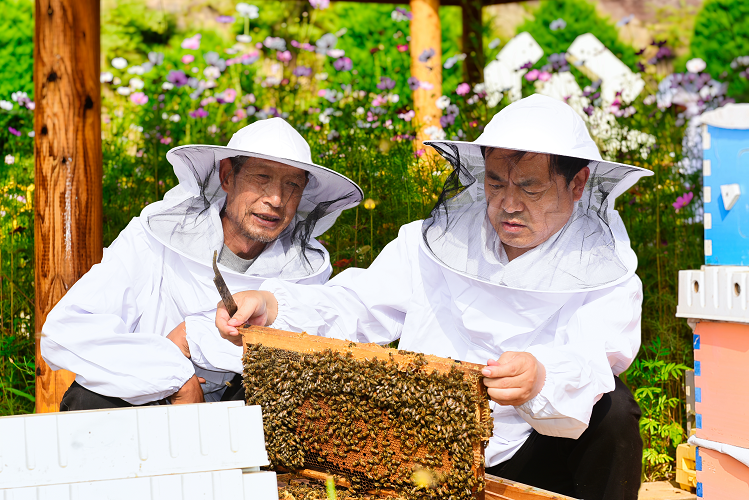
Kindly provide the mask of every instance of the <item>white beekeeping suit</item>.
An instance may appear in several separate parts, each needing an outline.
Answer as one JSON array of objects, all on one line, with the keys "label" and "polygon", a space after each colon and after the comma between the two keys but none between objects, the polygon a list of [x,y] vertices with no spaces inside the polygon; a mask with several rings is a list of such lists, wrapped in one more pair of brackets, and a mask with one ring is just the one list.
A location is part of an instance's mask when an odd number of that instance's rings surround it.
[{"label": "white beekeeping suit", "polygon": [[[564,103],[538,95],[514,103],[496,115],[476,142],[429,141],[454,167],[443,194],[429,219],[404,225],[395,240],[388,244],[368,269],[347,269],[323,286],[299,287],[271,279],[260,287],[273,293],[278,301],[278,315],[272,327],[351,340],[384,344],[400,339],[399,348],[482,364],[511,350],[531,353],[546,369],[546,381],[540,393],[520,407],[493,404],[494,433],[485,452],[487,467],[506,461],[518,450],[533,429],[547,435],[577,439],[586,428],[595,403],[615,386],[614,376],[626,370],[639,350],[642,285],[635,273],[637,261],[623,224],[614,207],[614,199],[650,171],[635,167],[603,161],[582,120]],[[589,161],[590,178],[566,225],[538,246],[510,261],[486,213],[483,147],[569,156]]]},{"label": "white beekeeping suit", "polygon": [[[315,238],[330,227],[343,210],[358,204],[363,196],[359,187],[341,174],[312,163],[309,145],[291,126],[279,117],[253,123],[237,132],[226,146],[189,145],[175,148],[166,153],[180,183],[161,200],[146,207],[105,251],[101,264],[97,264],[72,287],[49,314],[42,330],[41,355],[54,371],[61,368],[73,371],[80,385],[100,395],[118,397],[132,404],[143,404],[169,397],[197,373],[208,380],[203,391],[219,395],[224,382],[241,372],[241,349],[221,340],[214,326],[215,308],[220,297],[213,282],[212,258],[214,251],[221,252],[220,269],[231,292],[257,288],[268,278],[277,278],[291,284],[325,283],[332,272],[328,253]],[[303,169],[310,174],[294,219],[275,241],[269,243],[243,273],[222,265],[228,262],[220,213],[226,202],[226,193],[220,188],[219,165],[222,158],[260,158]],[[188,358],[165,336],[184,320],[192,359]]]}]

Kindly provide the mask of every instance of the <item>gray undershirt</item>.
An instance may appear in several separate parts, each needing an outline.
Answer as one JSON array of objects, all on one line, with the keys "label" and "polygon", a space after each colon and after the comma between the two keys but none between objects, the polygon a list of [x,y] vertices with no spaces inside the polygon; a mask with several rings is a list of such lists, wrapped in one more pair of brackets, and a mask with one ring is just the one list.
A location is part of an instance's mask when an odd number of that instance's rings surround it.
[{"label": "gray undershirt", "polygon": [[217,261],[218,262],[232,270],[237,272],[243,274],[249,269],[256,259],[255,258],[247,260],[241,258],[235,254],[224,244]]}]

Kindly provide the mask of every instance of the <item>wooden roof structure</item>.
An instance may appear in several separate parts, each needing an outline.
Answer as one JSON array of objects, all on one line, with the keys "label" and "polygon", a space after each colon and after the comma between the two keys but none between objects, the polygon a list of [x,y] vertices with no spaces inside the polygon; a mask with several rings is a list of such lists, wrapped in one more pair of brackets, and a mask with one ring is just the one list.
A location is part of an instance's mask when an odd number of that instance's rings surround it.
[{"label": "wooden roof structure", "polygon": [[[36,412],[58,411],[61,398],[76,376],[64,370],[53,372],[42,359],[39,348],[39,336],[48,313],[74,283],[102,258],[102,172],[100,62],[100,0],[36,0],[34,64],[35,118],[35,205],[36,373]],[[426,50],[434,50],[433,60],[441,61],[441,29],[438,11],[440,5],[463,7],[463,50],[468,56],[463,63],[467,82],[477,83],[483,80],[484,59],[481,34],[482,30],[481,10],[483,6],[513,2],[517,0],[411,0],[411,47],[412,76],[430,84],[414,93],[415,122],[423,129],[439,124],[441,112],[436,106],[436,99],[442,95],[442,64],[423,64],[418,57]],[[377,3],[401,3],[388,0],[350,0]]]}]

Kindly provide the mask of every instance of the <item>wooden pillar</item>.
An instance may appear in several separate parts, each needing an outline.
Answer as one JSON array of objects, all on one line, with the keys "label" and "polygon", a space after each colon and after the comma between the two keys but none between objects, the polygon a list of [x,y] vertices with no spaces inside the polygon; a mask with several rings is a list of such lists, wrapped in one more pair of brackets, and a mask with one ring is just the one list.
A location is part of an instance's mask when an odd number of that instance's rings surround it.
[{"label": "wooden pillar", "polygon": [[[421,149],[421,141],[428,139],[423,135],[423,130],[431,126],[440,126],[441,111],[436,105],[436,101],[442,94],[442,71],[441,28],[439,16],[440,0],[411,0],[410,4],[412,16],[410,32],[411,75],[420,81],[423,87],[414,91],[415,120],[419,130],[416,143],[416,148]],[[434,51],[434,55],[426,63],[420,60],[425,51]]]},{"label": "wooden pillar", "polygon": [[41,358],[39,341],[42,327],[50,310],[76,281],[94,264],[100,262],[102,255],[102,163],[100,113],[100,0],[36,0],[35,13],[34,83],[35,95],[35,286],[36,310],[36,412],[58,411],[60,399],[74,378],[74,374],[63,371],[53,372]]},{"label": "wooden pillar", "polygon": [[485,63],[482,35],[483,31],[482,24],[482,0],[462,0],[462,47],[463,51],[467,56],[463,62],[464,80],[473,85],[483,82],[483,70]]}]

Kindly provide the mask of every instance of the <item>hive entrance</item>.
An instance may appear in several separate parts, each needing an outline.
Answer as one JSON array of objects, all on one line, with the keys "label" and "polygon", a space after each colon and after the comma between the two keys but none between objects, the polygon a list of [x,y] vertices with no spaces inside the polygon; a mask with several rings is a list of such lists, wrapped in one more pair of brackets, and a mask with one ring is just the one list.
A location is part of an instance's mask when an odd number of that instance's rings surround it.
[{"label": "hive entrance", "polygon": [[[483,448],[492,431],[492,422],[478,365],[380,347],[281,331],[254,327],[242,330],[246,346],[244,377],[248,404],[262,405],[267,449],[272,466],[292,469],[315,468],[346,477],[354,489],[362,491],[395,490],[412,498],[473,498],[483,487]],[[421,479],[414,482],[414,473]]]}]

